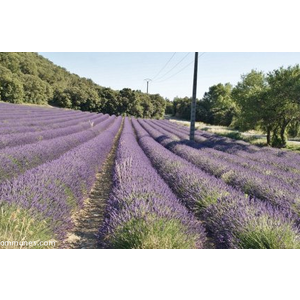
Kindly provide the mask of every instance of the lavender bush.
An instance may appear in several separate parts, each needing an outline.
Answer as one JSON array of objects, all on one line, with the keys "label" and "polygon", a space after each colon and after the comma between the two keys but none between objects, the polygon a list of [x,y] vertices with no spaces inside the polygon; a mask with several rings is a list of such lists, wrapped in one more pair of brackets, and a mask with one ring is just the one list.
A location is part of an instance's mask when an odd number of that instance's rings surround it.
[{"label": "lavender bush", "polygon": [[[285,150],[276,149],[267,147],[260,148],[247,143],[246,142],[233,140],[229,138],[219,136],[214,134],[203,131],[197,130],[195,134],[195,141],[199,143],[198,147],[203,148],[213,148],[225,152],[234,154],[241,157],[250,159],[258,162],[264,164],[274,166],[284,171],[288,171],[299,174],[300,172],[300,154],[291,151]],[[177,125],[167,121],[159,121],[162,127],[169,130],[174,133],[177,129],[179,135],[185,134],[185,137],[189,133],[189,129],[185,127]]]},{"label": "lavender bush", "polygon": [[[79,118],[84,118],[88,115],[87,114],[80,112],[75,113],[77,114],[69,114],[71,113],[66,114],[62,114],[58,116],[49,115],[49,117],[45,117],[34,118],[31,116],[27,118],[23,119],[22,118],[18,119],[18,116],[13,115],[11,119],[6,119],[2,120],[1,125],[1,126],[6,127],[11,127],[9,128],[17,127],[21,125],[26,126],[39,126],[52,124],[53,122],[57,123],[72,120]],[[90,116],[94,115],[95,114],[90,114]],[[16,119],[18,120],[16,123]]]},{"label": "lavender bush", "polygon": [[114,170],[114,186],[108,203],[105,222],[99,233],[99,237],[102,242],[102,246],[109,248],[177,248],[181,249],[186,248],[203,248],[206,240],[204,230],[199,221],[196,220],[179,201],[152,166],[149,160],[138,145],[131,124],[126,117],[123,130],[118,147]]},{"label": "lavender bush", "polygon": [[108,115],[100,116],[95,115],[90,118],[88,116],[75,125],[56,129],[56,130],[51,129],[47,129],[42,131],[34,132],[30,132],[10,134],[4,134],[0,135],[0,149],[22,145],[34,143],[43,140],[47,140],[55,138],[72,134],[86,130],[92,127],[90,121],[92,120],[94,125],[96,125],[108,118]]},{"label": "lavender bush", "polygon": [[[76,118],[76,117],[69,120],[58,122],[54,119],[52,123],[45,125],[38,126],[38,125],[34,126],[26,125],[20,125],[13,127],[5,127],[1,126],[0,129],[0,135],[5,134],[11,134],[37,132],[41,132],[47,130],[62,129],[71,126],[77,125],[90,119],[94,115],[87,115],[87,116]],[[95,116],[102,116],[102,114],[99,114]],[[108,118],[110,116],[108,115],[104,115]]]},{"label": "lavender bush", "polygon": [[93,138],[105,130],[109,126],[110,126],[116,117],[112,116],[95,126],[84,131],[65,136],[43,141],[37,143],[2,149],[0,153],[0,181],[11,178],[23,173],[28,170],[42,164],[58,158],[61,155],[69,151],[73,148]]},{"label": "lavender bush", "polygon": [[[137,121],[133,119],[133,123],[138,135],[139,143],[144,151],[160,174],[182,201],[188,207],[197,215],[202,218],[207,228],[213,237],[218,247],[230,247],[235,244],[237,248],[299,248],[300,244],[298,227],[296,227],[293,216],[289,210],[279,210],[264,203],[250,198],[242,193],[232,188],[213,176],[209,175],[185,160],[172,153],[150,137]],[[246,236],[245,232],[252,232],[256,236],[255,240],[249,239],[248,244],[239,242],[242,236]],[[243,211],[234,215],[231,212],[230,208],[239,206],[244,207]],[[233,228],[226,226],[225,221],[240,225]],[[278,233],[271,237],[265,236],[270,230]],[[247,219],[242,213],[247,207]],[[207,214],[213,209],[214,214]],[[249,229],[250,224],[252,224],[251,231]],[[266,218],[269,221],[265,223]],[[245,220],[251,220],[246,223]],[[264,217],[260,217],[262,213]],[[166,138],[162,136],[161,139]]]},{"label": "lavender bush", "polygon": [[[245,193],[269,202],[274,205],[286,209],[293,210],[296,214],[300,215],[300,195],[299,184],[294,187],[290,185],[283,175],[281,175],[283,180],[280,180],[273,175],[263,174],[247,167],[248,165],[243,166],[230,161],[231,162],[224,160],[221,153],[220,158],[213,154],[217,150],[211,151],[206,148],[206,151],[198,150],[192,148],[182,143],[179,143],[168,137],[161,138],[163,130],[159,131],[153,127],[150,126],[146,121],[140,120],[140,122],[150,135],[174,153],[178,155],[197,166],[206,172],[219,178],[228,184],[236,188],[241,190]],[[292,176],[289,180],[296,180]]]},{"label": "lavender bush", "polygon": [[84,198],[87,196],[95,180],[96,171],[98,172],[106,158],[113,144],[114,139],[121,125],[121,117],[111,119],[115,121],[110,127],[100,134],[62,155],[57,159],[27,171],[23,174],[11,180],[7,180],[0,184],[0,203],[12,205],[16,205],[27,211],[37,219],[46,222],[56,238],[61,239],[65,237],[66,231],[72,227],[71,213],[82,206]]}]

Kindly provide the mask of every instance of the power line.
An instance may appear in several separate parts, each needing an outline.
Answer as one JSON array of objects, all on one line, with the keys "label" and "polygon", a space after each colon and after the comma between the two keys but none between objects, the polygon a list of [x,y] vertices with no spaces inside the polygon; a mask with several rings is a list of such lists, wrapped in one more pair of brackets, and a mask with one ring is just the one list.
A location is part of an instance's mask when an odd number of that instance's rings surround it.
[{"label": "power line", "polygon": [[[174,74],[167,78],[160,81],[155,82],[157,83],[163,82],[175,76],[184,70],[194,62],[194,60],[193,60],[184,67]],[[207,52],[203,52],[199,57],[199,58],[205,54]]]},{"label": "power line", "polygon": [[190,52],[188,53],[174,66],[172,67],[174,68],[172,68],[162,76],[159,78],[157,79],[160,80],[168,74],[177,66],[190,54]]},{"label": "power line", "polygon": [[175,56],[176,52],[175,53],[174,52],[172,56],[163,67],[152,79],[153,80],[161,73],[173,58]]},{"label": "power line", "polygon": [[203,52],[199,57],[199,58],[203,56],[203,55],[207,53],[205,52]]},{"label": "power line", "polygon": [[193,63],[195,61],[192,61],[183,68],[179,70],[179,71],[167,78],[157,82],[155,83],[160,83],[165,81],[175,76],[181,72]]}]

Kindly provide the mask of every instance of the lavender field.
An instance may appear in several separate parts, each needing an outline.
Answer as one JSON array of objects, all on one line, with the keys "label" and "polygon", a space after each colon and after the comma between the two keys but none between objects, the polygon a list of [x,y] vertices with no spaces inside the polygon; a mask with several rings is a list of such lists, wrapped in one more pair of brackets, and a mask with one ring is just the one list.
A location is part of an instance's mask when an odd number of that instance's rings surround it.
[{"label": "lavender field", "polygon": [[[77,248],[88,248],[90,244],[82,241],[88,239],[94,240],[93,248],[178,249],[201,249],[205,248],[230,249],[300,249],[300,154],[289,151],[259,147],[202,131],[196,131],[195,142],[189,141],[189,128],[165,120],[139,119],[48,107],[28,106],[0,103],[0,241],[55,241],[55,248],[74,248],[74,235]],[[54,248],[44,243],[15,248]],[[88,225],[92,231],[84,233]],[[14,248],[6,244],[0,248]]]}]

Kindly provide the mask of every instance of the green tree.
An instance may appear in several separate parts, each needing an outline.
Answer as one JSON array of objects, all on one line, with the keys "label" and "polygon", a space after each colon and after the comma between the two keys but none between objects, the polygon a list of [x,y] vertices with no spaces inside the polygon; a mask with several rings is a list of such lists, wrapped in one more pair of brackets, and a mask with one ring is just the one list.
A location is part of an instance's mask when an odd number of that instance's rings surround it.
[{"label": "green tree", "polygon": [[233,117],[235,113],[235,104],[232,98],[231,94],[232,88],[231,84],[227,83],[224,85],[220,83],[209,88],[209,92],[205,93],[203,98],[200,103],[205,113],[204,117],[203,115],[204,122],[216,125],[221,125],[228,126],[231,124]]},{"label": "green tree", "polygon": [[239,126],[242,130],[255,129],[259,128],[267,133],[267,143],[275,147],[286,147],[286,133],[288,126],[292,121],[299,120],[300,107],[299,106],[300,73],[299,66],[286,68],[281,68],[265,75],[261,72],[252,70],[249,74],[243,75],[241,80],[232,91],[232,95],[238,106],[237,118],[235,124]]},{"label": "green tree", "polygon": [[150,94],[150,96],[151,102],[154,108],[154,109],[153,113],[151,117],[154,118],[158,119],[163,118],[165,114],[166,104],[166,103],[163,97],[162,97],[158,94]]},{"label": "green tree", "polygon": [[38,70],[35,61],[34,56],[31,54],[33,53],[21,53],[24,54],[20,56],[20,70],[23,74],[27,74],[37,76],[38,74]]},{"label": "green tree", "polygon": [[104,88],[100,90],[99,89],[98,94],[100,98],[100,104],[99,111],[103,112],[101,113],[106,113],[112,115],[112,114],[116,114],[117,116],[118,110],[117,97],[118,93],[115,91],[109,88]]},{"label": "green tree", "polygon": [[46,82],[41,80],[39,77],[32,75],[27,74],[21,77],[23,82],[24,93],[24,97],[23,102],[29,103],[40,104],[46,104],[53,98],[53,94],[52,87]]},{"label": "green tree", "polygon": [[288,136],[292,137],[293,138],[294,138],[300,135],[300,121],[299,119],[297,120],[298,119],[291,121],[291,123],[289,125],[287,131],[288,129]]},{"label": "green tree", "polygon": [[13,103],[22,103],[24,96],[24,92],[22,82],[20,82],[17,76],[13,74],[10,70],[4,67],[0,66],[0,100],[5,101]]},{"label": "green tree", "polygon": [[165,99],[166,103],[166,105],[165,114],[170,115],[174,115],[174,107],[173,102],[168,99]]},{"label": "green tree", "polygon": [[181,118],[186,120],[190,120],[191,110],[191,98],[187,97],[181,98],[177,97],[173,99],[174,105],[174,113],[176,117]]},{"label": "green tree", "polygon": [[151,118],[154,112],[154,107],[151,101],[151,99],[149,95],[141,92],[142,91],[136,91],[136,94],[139,100],[139,105],[141,112],[141,117],[146,118]]},{"label": "green tree", "polygon": [[72,108],[72,101],[71,96],[69,93],[62,90],[56,89],[54,92],[53,100],[50,103],[57,106],[62,107],[68,108]]},{"label": "green tree", "polygon": [[0,65],[8,69],[13,73],[17,73],[19,71],[20,65],[20,57],[18,53],[10,52],[0,52]]},{"label": "green tree", "polygon": [[240,130],[261,129],[267,133],[267,142],[269,146],[271,143],[271,133],[274,126],[275,116],[271,108],[272,104],[272,98],[270,97],[269,90],[265,74],[256,70],[252,70],[249,74],[242,75],[241,80],[232,91],[232,95],[238,106],[235,124]]},{"label": "green tree", "polygon": [[64,68],[57,66],[47,59],[35,53],[31,53],[21,52],[17,53],[9,52],[2,52],[0,55],[0,96],[2,100],[16,103],[29,102],[27,103],[43,104],[48,103],[53,105],[87,111],[100,112],[119,115],[126,114],[138,117],[159,118],[164,116],[165,108],[165,101],[160,95],[148,95],[138,91],[134,91],[130,89],[124,89],[120,91],[115,91],[109,88],[102,87],[94,83],[91,79],[83,78],[69,72]]},{"label": "green tree", "polygon": [[298,64],[293,67],[289,67],[285,69],[282,67],[279,69],[272,72],[268,73],[267,77],[267,81],[269,86],[269,96],[272,100],[272,107],[270,107],[273,111],[276,118],[274,123],[273,132],[273,145],[280,147],[285,147],[287,141],[286,132],[288,125],[292,122],[300,119],[300,99],[299,95],[300,89],[300,68]]},{"label": "green tree", "polygon": [[137,97],[135,92],[132,90],[128,88],[123,88],[119,93],[117,97],[117,100],[118,114],[123,115],[134,115],[134,105],[135,107],[138,103],[138,97]]}]

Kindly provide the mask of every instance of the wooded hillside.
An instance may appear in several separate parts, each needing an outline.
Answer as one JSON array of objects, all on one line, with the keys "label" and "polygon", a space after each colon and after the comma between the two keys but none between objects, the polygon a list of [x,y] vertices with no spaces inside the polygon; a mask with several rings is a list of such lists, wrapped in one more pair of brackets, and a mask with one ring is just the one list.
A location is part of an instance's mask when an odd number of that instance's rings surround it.
[{"label": "wooded hillside", "polygon": [[27,52],[13,53],[15,52],[0,52],[0,100],[7,102],[15,103],[49,104],[61,107],[87,111],[99,112],[120,115],[130,115],[138,117],[151,118],[160,118],[164,116],[166,103],[164,99],[159,95],[150,95],[137,91],[132,90],[128,88],[118,91],[103,87],[93,82],[91,79],[83,78],[69,72],[64,68],[58,66],[37,53]]}]

